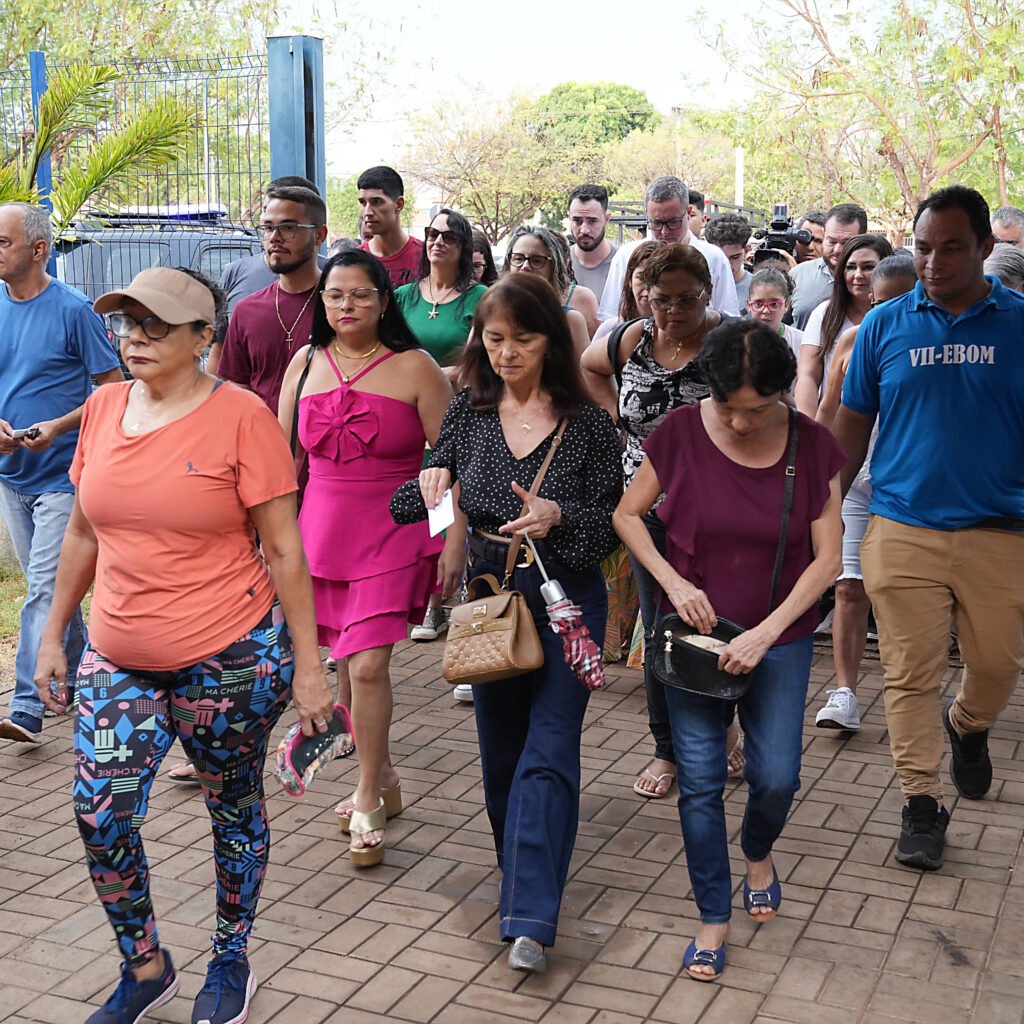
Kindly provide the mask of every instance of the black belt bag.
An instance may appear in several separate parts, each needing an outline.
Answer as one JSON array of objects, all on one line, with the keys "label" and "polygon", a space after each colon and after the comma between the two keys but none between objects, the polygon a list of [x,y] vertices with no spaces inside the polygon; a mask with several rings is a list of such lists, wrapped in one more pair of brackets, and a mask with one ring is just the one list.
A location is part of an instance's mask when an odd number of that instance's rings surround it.
[{"label": "black belt bag", "polygon": [[[752,674],[733,675],[717,668],[721,648],[744,632],[745,628],[720,617],[709,637],[719,643],[712,646],[708,642],[708,635],[701,634],[674,612],[661,616],[655,628],[651,650],[645,654],[652,659],[652,670],[655,680],[660,684],[701,696],[727,701],[736,701],[744,695],[750,684]],[[790,426],[780,531],[768,602],[768,614],[774,609],[777,588],[784,560],[793,500],[799,430],[799,415],[790,407]]]}]

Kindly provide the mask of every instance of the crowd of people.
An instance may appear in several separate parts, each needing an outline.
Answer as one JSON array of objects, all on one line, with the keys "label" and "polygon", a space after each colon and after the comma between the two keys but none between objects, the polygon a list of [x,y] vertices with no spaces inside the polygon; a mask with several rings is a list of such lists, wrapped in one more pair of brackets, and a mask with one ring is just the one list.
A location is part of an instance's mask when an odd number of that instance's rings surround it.
[{"label": "crowd of people", "polygon": [[[386,858],[387,820],[403,810],[400,770],[390,752],[394,643],[443,637],[449,605],[468,582],[491,577],[520,593],[541,634],[540,667],[455,692],[475,709],[485,801],[501,877],[498,929],[512,970],[543,972],[555,935],[579,819],[581,734],[589,697],[548,626],[543,568],[560,583],[598,647],[606,634],[610,557],[624,546],[638,586],[651,758],[631,787],[642,800],[666,799],[675,786],[687,868],[701,923],[681,958],[687,977],[710,982],[725,970],[733,894],[723,796],[730,776],[745,782],[743,910],[761,924],[779,913],[784,887],[771,855],[799,786],[805,705],[822,594],[836,588],[831,622],[836,682],[815,724],[847,734],[861,728],[856,689],[868,628],[878,633],[891,752],[905,801],[895,860],[926,871],[941,868],[948,818],[939,771],[946,733],[956,792],[980,800],[993,784],[987,733],[1009,701],[1024,663],[1024,361],[1024,214],[957,185],[932,193],[916,210],[912,253],[869,230],[867,212],[849,202],[804,215],[794,245],[752,257],[750,222],[733,212],[705,216],[703,198],[675,176],[658,177],[645,192],[648,237],[613,245],[606,188],[584,183],[567,197],[568,234],[527,224],[510,235],[500,274],[487,241],[457,209],[438,209],[419,241],[403,229],[404,182],[393,168],[372,167],[357,179],[365,239],[336,241],[324,260],[328,210],[312,181],[290,176],[269,184],[256,225],[265,253],[227,268],[220,284],[185,268],[154,267],[92,303],[45,272],[53,238],[46,210],[19,202],[0,205],[0,508],[27,577],[13,695],[0,738],[38,742],[46,713],[75,709],[72,802],[90,874],[123,958],[121,981],[88,1024],[134,1024],[177,993],[178,978],[154,917],[141,831],[152,786],[176,737],[189,760],[167,774],[202,790],[214,837],[217,925],[193,1024],[242,1022],[257,984],[245,952],[270,854],[262,771],[271,732],[290,702],[305,737],[326,734],[338,702],[350,707],[360,774],[354,792],[333,809],[354,866],[368,869]],[[939,706],[952,630],[966,667],[954,700]],[[716,645],[699,674],[676,669],[668,651],[692,642]],[[427,522],[451,492],[451,517],[437,536]],[[93,587],[88,633],[79,606]]]}]

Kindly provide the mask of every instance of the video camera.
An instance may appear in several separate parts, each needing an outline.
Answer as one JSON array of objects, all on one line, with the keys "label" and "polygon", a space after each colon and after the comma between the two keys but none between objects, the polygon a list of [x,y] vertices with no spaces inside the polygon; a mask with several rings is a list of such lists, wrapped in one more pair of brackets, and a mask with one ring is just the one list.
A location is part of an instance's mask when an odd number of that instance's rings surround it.
[{"label": "video camera", "polygon": [[769,226],[755,231],[753,237],[759,240],[764,240],[763,244],[755,251],[753,261],[754,266],[773,259],[773,251],[781,250],[793,255],[796,243],[807,245],[812,241],[811,232],[805,229],[797,229],[793,227],[793,219],[788,216],[788,204],[774,204]]}]

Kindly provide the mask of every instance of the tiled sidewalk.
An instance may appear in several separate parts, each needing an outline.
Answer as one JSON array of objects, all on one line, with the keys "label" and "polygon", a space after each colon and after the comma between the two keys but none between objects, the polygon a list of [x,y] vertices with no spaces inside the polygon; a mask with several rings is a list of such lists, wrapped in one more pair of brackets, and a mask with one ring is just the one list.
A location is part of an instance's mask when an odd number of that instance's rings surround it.
[{"label": "tiled sidewalk", "polygon": [[[740,911],[733,920],[729,966],[721,983],[701,985],[680,977],[678,963],[695,926],[674,801],[646,802],[629,790],[649,751],[641,674],[615,669],[610,689],[592,697],[584,738],[582,820],[557,942],[547,975],[525,979],[508,971],[496,935],[496,869],[481,797],[472,710],[453,703],[438,673],[439,647],[404,644],[396,654],[396,720],[392,737],[408,808],[389,828],[386,864],[360,873],[350,866],[330,808],[351,791],[355,764],[339,761],[302,801],[291,801],[269,781],[275,845],[250,955],[261,983],[249,1020],[255,1024],[338,1024],[361,1021],[467,1024],[537,1020],[546,1024],[742,1024],[780,1020],[797,1024],[880,1024],[894,1020],[924,1024],[1019,1024],[1024,1008],[1024,884],[1014,869],[1019,863],[1024,821],[1024,772],[1017,766],[1024,734],[1024,698],[1013,705],[993,734],[996,781],[991,797],[980,803],[953,802],[945,869],[931,876],[900,868],[891,858],[901,804],[893,783],[875,662],[861,689],[864,728],[855,739],[814,732],[813,715],[831,675],[831,657],[817,658],[807,719],[803,787],[775,857],[787,898],[779,918],[757,928]],[[105,996],[118,972],[111,934],[86,878],[69,804],[70,728],[66,721],[49,721],[44,744],[0,746],[0,1021],[79,1024]],[[182,971],[182,994],[151,1019],[186,1023],[205,968],[213,905],[209,827],[196,792],[160,781],[144,831],[163,939]],[[745,792],[735,783],[729,793],[730,826],[737,830]]]}]

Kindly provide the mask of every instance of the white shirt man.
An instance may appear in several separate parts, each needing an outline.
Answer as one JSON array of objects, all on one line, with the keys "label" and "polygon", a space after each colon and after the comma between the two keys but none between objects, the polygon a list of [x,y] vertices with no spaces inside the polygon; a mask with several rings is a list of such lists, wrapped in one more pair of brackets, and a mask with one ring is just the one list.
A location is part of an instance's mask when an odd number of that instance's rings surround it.
[{"label": "white shirt man", "polygon": [[[689,194],[686,184],[673,175],[656,179],[648,188],[646,195],[646,209],[650,237],[657,241],[689,245],[698,250],[707,260],[712,280],[711,307],[725,314],[738,315],[738,301],[729,262],[719,248],[693,236],[688,226]],[[612,261],[599,308],[599,321],[616,318],[630,256],[640,240],[619,247]]]}]

